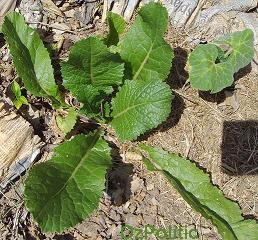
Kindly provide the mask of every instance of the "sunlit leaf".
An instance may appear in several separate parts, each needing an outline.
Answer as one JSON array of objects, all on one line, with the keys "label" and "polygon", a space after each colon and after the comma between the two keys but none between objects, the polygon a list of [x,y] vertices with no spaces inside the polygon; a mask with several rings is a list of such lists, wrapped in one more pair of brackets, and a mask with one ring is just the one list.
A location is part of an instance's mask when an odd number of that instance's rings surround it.
[{"label": "sunlit leaf", "polygon": [[120,90],[112,101],[112,115],[113,119],[111,123],[112,126],[115,130],[121,140],[132,140],[136,139],[139,135],[151,129],[157,127],[161,123],[166,120],[170,113],[171,109],[172,94],[169,86],[165,83],[161,81],[153,80],[146,81],[142,80],[133,81],[127,80],[123,87]]},{"label": "sunlit leaf", "polygon": [[169,44],[164,41],[163,36],[167,28],[168,22],[168,14],[166,8],[157,3],[150,3],[141,8],[136,19],[120,44],[121,49],[120,52],[122,59],[126,62],[127,74],[129,79],[145,80],[156,79],[165,80],[169,74],[173,57],[173,52]]},{"label": "sunlit leaf", "polygon": [[77,117],[77,112],[72,108],[71,107],[68,111],[68,115],[64,117],[59,115],[56,116],[56,122],[59,129],[65,134],[69,133],[73,128],[76,123]]},{"label": "sunlit leaf", "polygon": [[61,99],[59,92],[58,87],[55,82],[53,70],[50,59],[49,54],[42,41],[39,35],[35,30],[31,28],[26,24],[23,16],[16,12],[12,12],[5,16],[4,22],[2,26],[2,31],[7,42],[12,56],[15,67],[25,86],[27,90],[36,96],[41,97],[46,97],[52,100],[54,104],[58,104]]},{"label": "sunlit leaf", "polygon": [[203,217],[212,221],[212,222],[217,228],[223,239],[234,240],[258,240],[258,224],[253,220],[244,220],[241,210],[238,205],[238,204],[225,197],[221,191],[215,186],[211,182],[209,175],[199,168],[192,162],[175,154],[167,152],[161,149],[148,146],[144,144],[140,144],[141,149],[147,154],[148,166],[153,165],[152,170],[161,171],[166,176],[169,181],[178,191],[185,200],[197,211],[201,213]]},{"label": "sunlit leaf", "polygon": [[121,16],[117,14],[112,12],[108,12],[107,16],[107,20],[109,27],[109,33],[105,40],[105,42],[108,47],[112,45],[117,45],[117,44],[119,41],[119,37],[124,31],[126,26],[126,22],[125,21]]},{"label": "sunlit leaf", "polygon": [[[208,44],[202,45],[197,46],[189,56],[188,62],[189,70],[189,79],[192,86],[194,88],[205,91],[211,91],[211,93],[216,93],[227,87],[231,86],[234,80],[233,74],[250,63],[254,55],[254,34],[249,28],[241,32],[236,32],[228,35],[216,41],[212,44]],[[225,52],[220,46],[226,47]]]},{"label": "sunlit leaf", "polygon": [[86,135],[79,135],[70,141],[65,142],[55,149],[54,157],[49,161],[35,165],[30,171],[25,184],[25,202],[27,207],[36,221],[44,232],[54,231],[61,232],[66,228],[73,226],[87,217],[98,207],[100,198],[105,187],[105,174],[111,163],[110,149],[106,141],[100,138],[99,133]]}]

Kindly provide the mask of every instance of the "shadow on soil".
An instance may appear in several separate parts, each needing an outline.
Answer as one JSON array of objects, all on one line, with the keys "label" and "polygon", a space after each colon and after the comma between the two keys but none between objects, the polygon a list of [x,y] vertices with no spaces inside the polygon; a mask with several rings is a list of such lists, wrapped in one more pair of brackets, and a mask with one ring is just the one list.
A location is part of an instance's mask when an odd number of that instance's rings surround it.
[{"label": "shadow on soil", "polygon": [[222,160],[221,166],[223,171],[231,175],[239,175],[258,174],[258,121],[251,121],[228,121],[224,122],[223,127],[223,136],[221,148],[222,152]]},{"label": "shadow on soil", "polygon": [[119,206],[125,203],[130,197],[132,193],[131,192],[131,184],[133,173],[133,165],[128,163],[124,163],[119,153],[119,149],[114,143],[110,142],[108,143],[112,150],[111,153],[113,163],[112,167],[108,170],[107,177],[106,190],[107,194],[111,197],[111,201],[113,205]]},{"label": "shadow on soil", "polygon": [[252,68],[251,63],[249,64],[245,67],[241,69],[236,73],[234,75],[234,82],[235,82],[242,78],[248,74],[252,71]]},{"label": "shadow on soil", "polygon": [[[220,93],[211,94],[210,92],[206,91],[198,91],[199,97],[208,102],[216,103],[219,104],[225,101],[226,97],[225,93],[224,91],[218,92]],[[235,89],[231,87],[230,88],[226,88],[226,90],[230,90],[232,91]]]},{"label": "shadow on soil", "polygon": [[71,235],[73,234],[64,234],[60,235],[55,235],[53,239],[56,240],[74,240],[75,238]]},{"label": "shadow on soil", "polygon": [[0,33],[0,48],[2,48],[4,46],[5,42],[4,38],[2,33]]},{"label": "shadow on soil", "polygon": [[185,50],[179,47],[175,48],[174,49],[174,57],[172,62],[172,66],[167,82],[170,85],[171,89],[179,89],[183,87],[189,77],[188,73],[185,69],[187,61],[188,54],[187,53]]}]

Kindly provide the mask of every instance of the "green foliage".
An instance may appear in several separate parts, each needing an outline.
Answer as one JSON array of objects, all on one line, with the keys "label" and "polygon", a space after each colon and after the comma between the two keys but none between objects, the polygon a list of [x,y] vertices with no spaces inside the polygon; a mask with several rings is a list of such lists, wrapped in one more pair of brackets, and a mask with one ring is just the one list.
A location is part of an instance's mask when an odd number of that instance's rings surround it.
[{"label": "green foliage", "polygon": [[46,97],[52,100],[54,104],[58,104],[61,99],[59,92],[58,87],[55,82],[51,60],[49,54],[47,50],[44,46],[42,41],[38,33],[27,25],[24,20],[23,16],[15,12],[12,12],[7,15],[4,20],[2,27],[2,31],[9,46],[10,51],[13,59],[14,64],[18,73],[22,80],[27,90],[36,96],[41,97]]},{"label": "green foliage", "polygon": [[105,44],[109,47],[112,45],[117,45],[119,41],[119,36],[124,32],[126,25],[126,23],[124,19],[119,15],[115,13],[111,12],[110,11],[107,15],[107,19],[109,27],[109,33],[105,39]]},{"label": "green foliage", "polygon": [[25,191],[25,202],[27,207],[32,214],[33,218],[37,221],[43,231],[47,232],[52,231],[62,232],[66,228],[70,227],[80,222],[92,213],[98,206],[100,198],[105,187],[105,174],[111,163],[110,149],[108,145],[100,136],[98,132],[87,135],[79,135],[70,141],[65,142],[56,148],[54,157],[49,161],[35,165],[30,171],[26,180]]},{"label": "green foliage", "polygon": [[64,81],[64,86],[80,98],[79,89],[89,85],[95,88],[100,92],[111,93],[113,90],[112,86],[121,85],[122,83],[123,74],[124,68],[123,64],[117,55],[110,53],[108,49],[99,38],[95,37],[89,37],[89,38],[79,41],[73,46],[70,52],[68,61],[62,63],[62,73]]},{"label": "green foliage", "polygon": [[21,90],[21,89],[19,85],[16,81],[14,81],[11,86],[11,89],[14,95],[15,95],[15,99],[13,101],[14,104],[17,109],[21,109],[20,108],[24,103],[24,105],[28,105],[28,103],[27,99],[23,96],[22,97]]},{"label": "green foliage", "polygon": [[[110,32],[106,38],[90,37],[77,42],[71,49],[68,61],[61,63],[61,69],[63,80],[63,84],[77,99],[81,104],[80,112],[90,118],[100,121],[100,125],[106,128],[106,123],[110,124],[114,129],[121,140],[134,140],[140,135],[162,123],[170,114],[173,96],[169,86],[164,82],[169,74],[172,60],[174,56],[173,51],[163,38],[168,22],[168,13],[162,5],[157,3],[150,3],[141,8],[137,17],[130,30],[124,35],[125,21],[115,13],[108,13],[108,21]],[[97,207],[104,188],[106,170],[111,166],[111,150],[98,131],[90,134],[76,136],[70,141],[65,142],[56,148],[54,157],[49,161],[35,165],[29,172],[25,185],[25,202],[34,219],[38,222],[43,231],[55,231],[60,232],[69,227],[73,226],[87,217]],[[258,234],[257,225],[254,220],[243,220],[240,209],[237,204],[225,198],[220,190],[211,184],[209,176],[189,161],[178,156],[162,150],[140,145],[149,155],[149,159],[145,159],[149,169],[162,171],[189,204],[205,217],[213,222],[224,239],[243,239],[254,240]],[[36,96],[50,98],[55,106],[63,104],[54,76],[48,52],[45,47],[37,32],[26,25],[23,17],[17,13],[10,13],[5,19],[2,30],[9,45],[15,66],[19,75],[22,79],[27,90]],[[200,45],[190,54],[188,63],[190,70],[190,82],[193,87],[202,90],[210,90],[213,94],[232,84],[234,73],[248,64],[253,56],[253,33],[249,30],[225,36],[212,44]],[[60,129],[66,134],[74,127],[77,119],[77,111],[71,107],[66,117],[56,116],[56,122]],[[22,104],[27,104],[27,100],[22,96],[19,85],[14,81],[12,88],[18,102],[13,102],[18,109]],[[223,50],[226,44],[227,51]]]},{"label": "green foliage", "polygon": [[171,67],[171,63],[174,55],[172,50],[168,43],[162,38],[167,28],[168,20],[168,14],[166,9],[162,5],[155,3],[151,3],[141,8],[137,17],[131,28],[125,36],[120,45],[121,50],[120,55],[126,64],[127,78],[135,80],[151,80],[149,79],[158,80],[165,80],[169,73]]},{"label": "green foliage", "polygon": [[[132,27],[126,35],[122,42],[118,44],[121,49],[121,55],[126,64],[125,72],[131,72],[131,67],[136,70],[136,74],[124,82],[124,65],[118,55],[111,52],[98,37],[93,37],[77,42],[71,50],[68,61],[62,64],[62,74],[64,81],[64,86],[72,92],[83,105],[81,112],[89,117],[99,120],[111,121],[111,125],[115,130],[121,140],[134,140],[141,134],[157,126],[164,121],[168,117],[171,110],[171,105],[172,95],[169,86],[162,82],[168,75],[171,65],[173,54],[171,47],[164,41],[163,35],[166,30],[168,22],[167,10],[159,4],[152,3],[141,8],[139,15]],[[110,30],[105,42],[109,46],[117,43],[120,34],[124,31],[125,23],[117,14],[110,13],[108,18]],[[115,87],[121,86],[113,101]],[[156,16],[162,16],[157,21]],[[110,109],[110,98],[112,103]]]},{"label": "green foliage", "polygon": [[[200,90],[206,91],[210,90],[212,94],[220,91],[226,87],[231,86],[234,80],[233,74],[250,63],[254,55],[254,35],[251,29],[247,29],[241,32],[236,32],[228,35],[216,41],[212,44],[201,45],[197,46],[194,50],[190,55],[188,60],[189,70],[189,79],[192,86],[193,87]],[[225,53],[220,46],[228,47]]]},{"label": "green foliage", "polygon": [[168,85],[161,81],[153,80],[144,81],[142,80],[133,81],[127,80],[123,87],[120,90],[115,97],[112,102],[112,106],[113,110],[112,115],[113,119],[111,123],[112,126],[116,131],[118,135],[121,140],[132,140],[138,138],[136,137],[148,130],[158,126],[162,122],[166,120],[171,110],[171,106],[172,96],[170,88]]},{"label": "green foliage", "polygon": [[63,85],[75,95],[79,101],[84,104],[84,109],[85,114],[89,114],[91,116],[100,115],[100,103],[106,95],[113,92],[113,86],[117,86],[122,84],[124,65],[121,61],[118,56],[110,52],[103,42],[98,37],[89,37],[89,38],[79,41],[73,46],[69,55],[69,60],[62,63],[62,67]]},{"label": "green foliage", "polygon": [[208,174],[205,173],[190,161],[175,154],[167,152],[161,149],[155,148],[142,144],[139,146],[148,154],[148,166],[152,165],[152,168],[163,173],[169,181],[178,191],[182,196],[195,210],[199,212],[207,219],[211,220],[212,222],[217,228],[223,239],[241,240],[245,239],[252,240],[257,240],[258,232],[258,224],[256,224],[255,220],[244,220],[239,206],[234,202],[226,198],[220,190],[215,186],[211,182]]},{"label": "green foliage", "polygon": [[[163,14],[160,22],[145,24],[141,30],[148,32],[150,40],[143,44],[149,48],[149,52],[143,56],[143,49],[134,53],[132,60],[133,66],[140,59],[140,70],[137,74],[138,78],[125,80],[124,71],[124,62],[118,54],[114,54],[109,46],[120,45],[119,38],[125,28],[125,22],[118,15],[110,13],[108,17],[110,32],[104,41],[96,37],[90,37],[75,43],[70,52],[69,59],[61,64],[61,70],[63,78],[63,84],[82,104],[80,112],[89,117],[101,120],[111,120],[111,124],[115,129],[122,140],[135,139],[141,134],[159,124],[167,118],[171,109],[172,94],[168,85],[161,81],[167,77],[170,68],[173,54],[169,45],[164,41],[163,36],[167,26],[167,14],[164,8],[159,4],[151,4],[142,8],[138,26],[141,21],[151,21],[148,15],[156,16]],[[54,157],[47,162],[36,165],[30,171],[25,183],[25,204],[43,231],[62,231],[66,228],[72,226],[81,221],[91,213],[98,205],[104,187],[105,175],[107,169],[111,163],[110,150],[107,143],[97,133],[85,136],[81,135],[69,141],[65,142],[56,148]],[[26,25],[22,17],[16,13],[6,17],[4,31],[11,50],[16,68],[23,80],[26,88],[35,95],[50,98],[58,98],[58,89],[54,82],[53,72],[48,54],[37,33]],[[74,126],[78,115],[74,109],[70,108],[67,117],[56,116],[56,123],[66,135]],[[121,44],[124,56],[126,56],[125,49],[126,41],[130,41],[128,32],[125,42]],[[29,70],[20,66],[27,64]],[[42,61],[39,66],[39,57]],[[161,57],[165,59],[157,61]]]},{"label": "green foliage", "polygon": [[83,88],[79,90],[78,94],[79,98],[78,98],[83,104],[82,109],[81,107],[80,112],[90,118],[92,118],[102,120],[103,115],[102,108],[103,104],[101,104],[105,101],[107,94],[98,91],[97,89],[90,85],[88,85]]},{"label": "green foliage", "polygon": [[76,123],[77,117],[77,112],[72,108],[71,107],[68,111],[68,115],[64,117],[59,115],[56,116],[56,122],[59,129],[65,134],[69,133],[72,130]]}]

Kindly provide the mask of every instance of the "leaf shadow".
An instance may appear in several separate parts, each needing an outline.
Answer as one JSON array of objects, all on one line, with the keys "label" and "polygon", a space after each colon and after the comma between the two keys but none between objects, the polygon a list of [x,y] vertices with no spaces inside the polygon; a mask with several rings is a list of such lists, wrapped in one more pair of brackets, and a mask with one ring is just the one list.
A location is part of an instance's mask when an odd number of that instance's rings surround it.
[{"label": "leaf shadow", "polygon": [[231,87],[229,87],[220,92],[213,94],[212,94],[208,91],[200,91],[200,90],[198,91],[199,97],[208,102],[215,103],[219,104],[225,101],[226,97],[224,90],[225,92],[225,90],[232,91],[233,91],[233,88]]},{"label": "leaf shadow", "polygon": [[243,68],[238,71],[238,72],[234,74],[234,83],[242,78],[248,74],[252,71],[252,67],[251,63],[249,64]]},{"label": "leaf shadow", "polygon": [[124,66],[125,66],[124,70],[124,74],[123,81],[127,80],[128,79],[133,79],[132,64],[129,62],[124,60]]},{"label": "leaf shadow", "polygon": [[189,77],[189,75],[187,71],[185,69],[187,62],[188,54],[186,50],[180,47],[176,47],[175,49],[174,47],[174,57],[172,63],[172,67],[170,71],[170,73],[168,77],[167,82],[173,90],[174,89],[179,89],[183,87]]},{"label": "leaf shadow", "polygon": [[3,47],[5,43],[4,36],[1,32],[0,35],[0,48],[2,48]]},{"label": "leaf shadow", "polygon": [[111,151],[112,161],[113,162],[112,166],[108,171],[107,175],[106,190],[107,194],[111,197],[111,203],[114,205],[119,206],[127,202],[132,194],[131,189],[131,185],[133,173],[133,168],[134,170],[133,164],[129,163],[124,163],[119,153],[119,148],[112,142],[108,141],[109,146],[111,147]]}]

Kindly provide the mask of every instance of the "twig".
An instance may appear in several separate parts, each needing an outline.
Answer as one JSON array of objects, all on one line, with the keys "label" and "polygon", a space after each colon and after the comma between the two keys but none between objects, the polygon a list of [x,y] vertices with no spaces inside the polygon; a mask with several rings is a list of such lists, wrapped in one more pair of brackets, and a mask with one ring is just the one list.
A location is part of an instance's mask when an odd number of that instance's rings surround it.
[{"label": "twig", "polygon": [[47,26],[47,27],[56,29],[61,31],[70,33],[75,35],[78,34],[74,31],[64,29],[60,28],[57,27],[47,23],[39,22],[26,22],[29,24],[38,24],[43,26]]},{"label": "twig", "polygon": [[182,97],[188,101],[193,103],[199,105],[199,102],[194,101],[189,98],[189,97],[182,93],[174,89],[172,91],[176,93],[180,96]]}]

